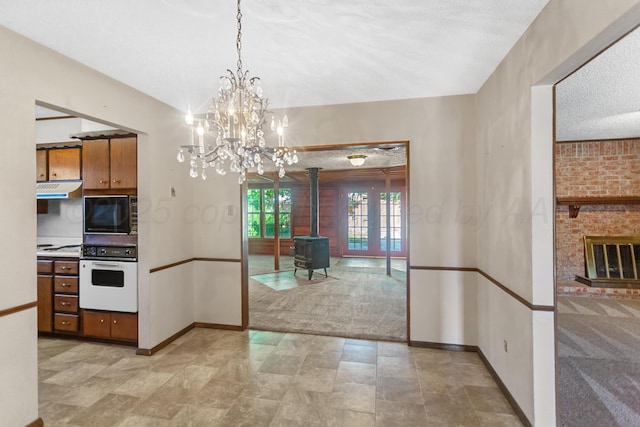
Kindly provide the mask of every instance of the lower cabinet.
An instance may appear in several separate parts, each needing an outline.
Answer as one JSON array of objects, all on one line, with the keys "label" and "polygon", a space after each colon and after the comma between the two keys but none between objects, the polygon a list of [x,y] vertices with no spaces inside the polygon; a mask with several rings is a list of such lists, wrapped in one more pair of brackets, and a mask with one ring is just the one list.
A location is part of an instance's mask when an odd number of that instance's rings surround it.
[{"label": "lower cabinet", "polygon": [[38,331],[45,332],[53,332],[53,325],[52,321],[53,317],[53,311],[52,307],[53,301],[53,277],[50,275],[39,275],[37,277],[37,317]]},{"label": "lower cabinet", "polygon": [[138,335],[138,318],[136,313],[123,313],[83,310],[83,334],[87,336],[117,340],[129,341],[136,342]]}]

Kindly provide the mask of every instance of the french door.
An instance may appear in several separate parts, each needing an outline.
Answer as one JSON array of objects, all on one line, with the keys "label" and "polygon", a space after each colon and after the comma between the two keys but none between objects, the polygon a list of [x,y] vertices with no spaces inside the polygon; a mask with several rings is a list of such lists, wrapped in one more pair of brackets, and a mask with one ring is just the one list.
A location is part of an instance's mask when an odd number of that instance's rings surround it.
[{"label": "french door", "polygon": [[[405,227],[405,216],[404,190],[393,187],[389,193],[375,186],[365,188],[348,188],[343,190],[341,215],[343,220],[343,234],[342,251],[343,255],[363,256],[385,256],[388,242],[391,257],[406,257]],[[389,216],[390,227],[387,231],[387,215]]]}]

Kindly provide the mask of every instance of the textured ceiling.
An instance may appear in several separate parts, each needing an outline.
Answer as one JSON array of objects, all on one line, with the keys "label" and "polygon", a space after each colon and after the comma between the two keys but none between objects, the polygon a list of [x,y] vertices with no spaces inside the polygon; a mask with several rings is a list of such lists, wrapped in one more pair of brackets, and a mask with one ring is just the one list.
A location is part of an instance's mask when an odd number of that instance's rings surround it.
[{"label": "textured ceiling", "polygon": [[[351,0],[347,1],[331,0],[244,0],[243,5],[243,63],[252,75],[261,77],[264,92],[273,107],[308,106],[475,93],[549,0]],[[203,111],[218,87],[218,78],[227,68],[236,69],[236,3],[231,0],[65,0],[0,0],[0,24],[182,110]]]},{"label": "textured ceiling", "polygon": [[636,29],[586,64],[556,86],[556,139],[560,141],[589,140],[640,137],[640,29]]},{"label": "textured ceiling", "polygon": [[[309,0],[297,2],[282,0],[243,0],[243,57],[245,69],[262,78],[263,88],[273,107],[320,105],[475,93],[549,0],[351,0]],[[236,35],[235,4],[234,0],[68,0],[55,2],[44,0],[0,0],[0,24],[182,110],[204,111],[218,88],[218,77],[236,64],[235,39]],[[557,140],[575,140],[640,137],[640,33],[636,31],[557,85]]]}]

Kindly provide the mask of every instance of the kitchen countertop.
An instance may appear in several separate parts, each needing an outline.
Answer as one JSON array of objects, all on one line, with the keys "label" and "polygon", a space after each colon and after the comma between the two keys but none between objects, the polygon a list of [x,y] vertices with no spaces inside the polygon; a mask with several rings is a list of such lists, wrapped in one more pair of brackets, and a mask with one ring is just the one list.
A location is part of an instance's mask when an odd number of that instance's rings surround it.
[{"label": "kitchen countertop", "polygon": [[79,258],[81,254],[81,250],[82,238],[76,238],[62,237],[58,238],[54,237],[44,237],[42,238],[38,237],[37,244],[37,251],[36,253],[38,257],[64,257]]}]

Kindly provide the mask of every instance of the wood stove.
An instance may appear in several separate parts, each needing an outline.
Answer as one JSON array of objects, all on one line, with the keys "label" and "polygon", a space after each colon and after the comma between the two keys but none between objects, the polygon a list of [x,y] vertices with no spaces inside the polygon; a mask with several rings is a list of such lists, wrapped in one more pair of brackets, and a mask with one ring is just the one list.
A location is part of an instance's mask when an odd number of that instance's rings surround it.
[{"label": "wood stove", "polygon": [[328,277],[326,269],[330,267],[330,261],[329,238],[320,236],[318,234],[319,197],[318,192],[318,174],[319,168],[309,168],[310,192],[310,236],[294,236],[294,243],[295,250],[294,267],[295,265],[294,276],[299,268],[308,270],[308,279],[311,280],[314,269],[324,269],[325,277]]}]

